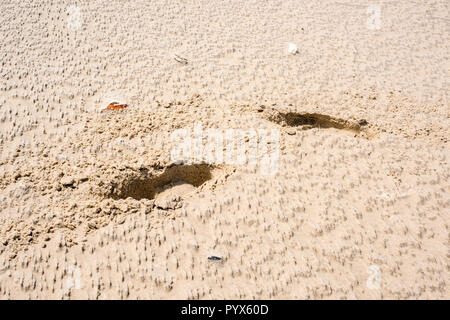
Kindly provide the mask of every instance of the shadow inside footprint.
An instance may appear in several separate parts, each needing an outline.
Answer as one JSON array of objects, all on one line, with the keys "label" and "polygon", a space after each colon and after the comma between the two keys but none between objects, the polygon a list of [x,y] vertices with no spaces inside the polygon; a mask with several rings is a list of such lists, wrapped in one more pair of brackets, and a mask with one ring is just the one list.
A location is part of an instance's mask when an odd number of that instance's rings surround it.
[{"label": "shadow inside footprint", "polygon": [[332,117],[327,115],[316,113],[301,113],[289,112],[285,113],[274,111],[269,114],[268,119],[269,120],[275,123],[282,125],[284,124],[291,127],[297,127],[301,126],[304,130],[308,129],[317,128],[333,128],[341,130],[348,130],[356,132],[360,132],[361,128],[360,124],[350,121]]},{"label": "shadow inside footprint", "polygon": [[145,174],[138,174],[138,175],[120,182],[113,190],[111,197],[115,199],[125,199],[129,197],[139,200],[144,199],[154,199],[161,194],[167,194],[173,192],[181,192],[184,194],[190,192],[212,178],[212,174],[211,173],[212,167],[203,163],[202,165],[177,165],[166,168],[160,175],[147,177]]}]

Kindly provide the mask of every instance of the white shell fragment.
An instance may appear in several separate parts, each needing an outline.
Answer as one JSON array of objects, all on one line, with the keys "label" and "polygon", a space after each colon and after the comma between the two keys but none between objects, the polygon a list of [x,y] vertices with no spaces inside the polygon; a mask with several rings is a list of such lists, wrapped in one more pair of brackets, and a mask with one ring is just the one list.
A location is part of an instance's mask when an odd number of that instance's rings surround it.
[{"label": "white shell fragment", "polygon": [[188,63],[187,59],[184,58],[176,54],[174,54],[174,59],[178,62],[182,64],[186,64]]},{"label": "white shell fragment", "polygon": [[293,54],[293,55],[298,53],[299,52],[298,49],[297,45],[293,43],[288,43],[287,49],[288,53]]}]

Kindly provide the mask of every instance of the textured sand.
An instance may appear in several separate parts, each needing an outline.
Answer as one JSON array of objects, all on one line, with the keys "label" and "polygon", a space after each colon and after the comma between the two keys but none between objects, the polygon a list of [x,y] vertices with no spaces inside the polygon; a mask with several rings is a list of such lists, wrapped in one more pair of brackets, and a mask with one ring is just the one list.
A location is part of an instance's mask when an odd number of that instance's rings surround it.
[{"label": "textured sand", "polygon": [[[0,60],[0,299],[68,299],[215,299],[219,298],[324,299],[449,299],[449,138],[450,18],[448,1],[267,1],[124,1],[9,1],[0,3]],[[279,130],[279,160],[276,175],[261,175],[261,165],[211,164],[174,164],[170,153],[175,147],[170,138],[175,129],[193,128],[198,122],[206,129],[232,129]],[[381,7],[379,28],[370,28],[368,6],[376,4]],[[129,105],[125,110],[98,111],[113,101]],[[72,5],[80,8],[80,21],[74,18]],[[289,42],[298,46],[297,54],[288,53]]]}]

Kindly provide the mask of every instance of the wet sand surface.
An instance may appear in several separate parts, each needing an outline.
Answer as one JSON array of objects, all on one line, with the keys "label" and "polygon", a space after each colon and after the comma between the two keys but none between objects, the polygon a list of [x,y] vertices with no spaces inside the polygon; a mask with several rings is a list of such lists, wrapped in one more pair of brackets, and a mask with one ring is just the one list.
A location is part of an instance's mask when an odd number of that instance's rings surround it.
[{"label": "wet sand surface", "polygon": [[[382,1],[373,4],[365,1],[182,1],[50,1],[1,1],[0,35],[1,76],[0,85],[0,299],[448,299],[449,295],[449,110],[449,1]],[[214,157],[198,161],[209,149],[195,149],[195,140],[204,148],[211,137],[227,140],[227,132],[246,132],[247,136],[231,145],[222,143],[224,155],[242,145],[246,161]],[[172,137],[182,131],[189,151],[183,161],[174,161],[173,154],[181,144]],[[102,110],[112,103],[127,104],[126,108]]]}]

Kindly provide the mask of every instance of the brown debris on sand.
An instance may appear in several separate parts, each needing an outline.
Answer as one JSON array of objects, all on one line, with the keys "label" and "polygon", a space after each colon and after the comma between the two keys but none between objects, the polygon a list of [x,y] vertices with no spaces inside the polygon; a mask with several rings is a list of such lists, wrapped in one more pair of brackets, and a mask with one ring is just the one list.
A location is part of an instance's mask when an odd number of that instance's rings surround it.
[{"label": "brown debris on sand", "polygon": [[128,107],[128,105],[126,104],[120,104],[116,102],[113,102],[111,103],[105,108],[102,110],[121,110]]}]

